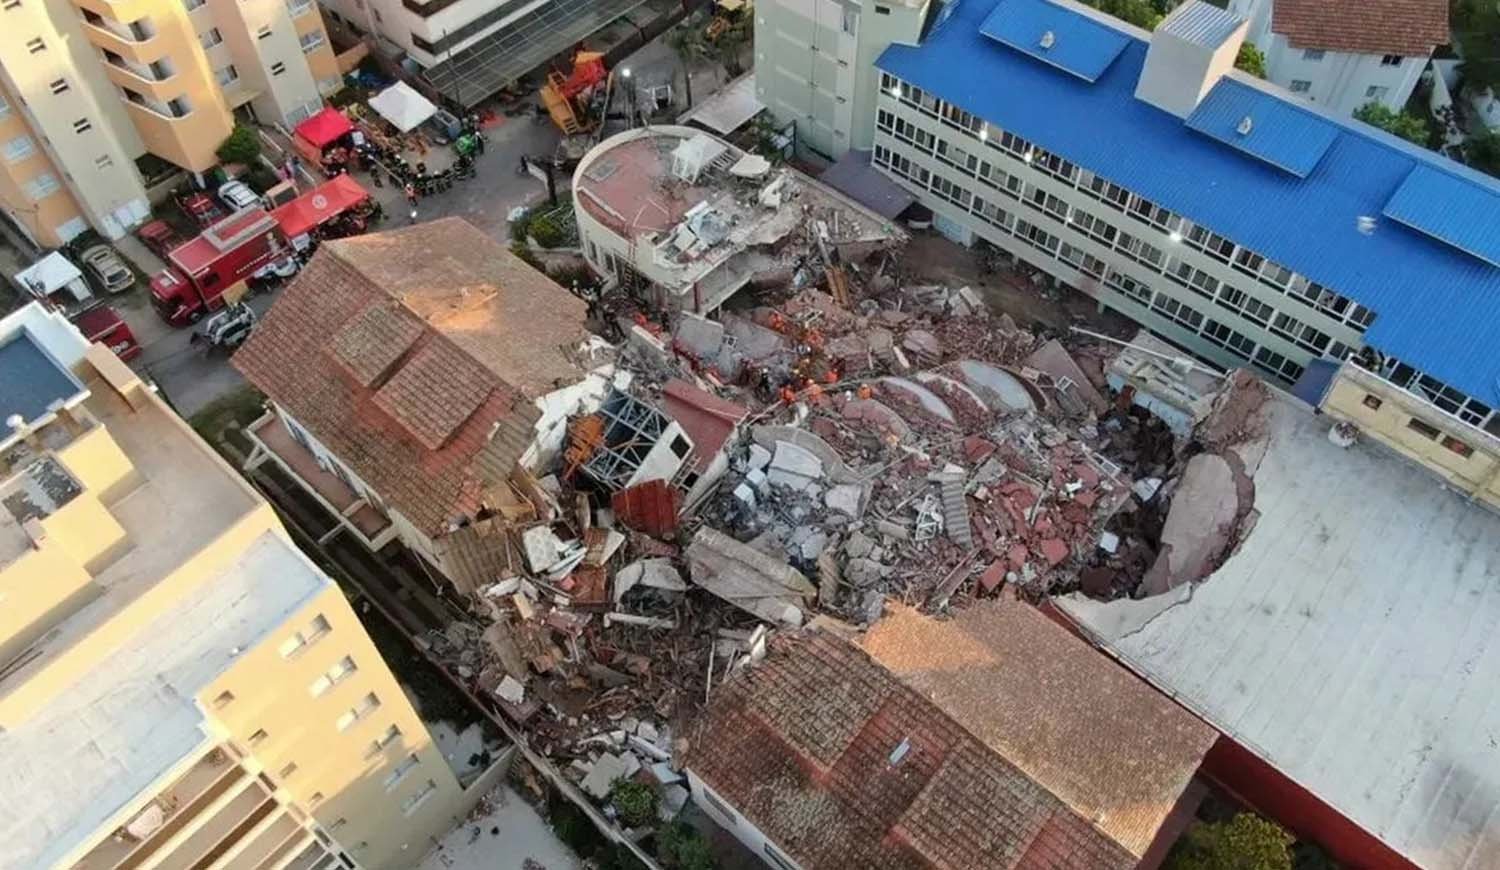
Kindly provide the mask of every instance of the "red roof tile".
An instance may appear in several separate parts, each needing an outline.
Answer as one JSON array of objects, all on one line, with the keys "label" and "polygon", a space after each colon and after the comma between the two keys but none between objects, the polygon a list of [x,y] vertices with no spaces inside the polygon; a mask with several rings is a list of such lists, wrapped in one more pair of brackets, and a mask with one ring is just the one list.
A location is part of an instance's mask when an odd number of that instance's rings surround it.
[{"label": "red roof tile", "polygon": [[1045,868],[1100,870],[1135,867],[1138,858],[1080,817],[1064,803],[850,643],[820,630],[775,637],[766,661],[735,676],[720,688],[693,730],[686,766],[805,868],[944,868],[948,870],[1041,870]]},{"label": "red roof tile", "polygon": [[288,287],[232,361],[248,380],[296,419],[394,508],[427,534],[436,537],[453,518],[475,516],[498,468],[490,443],[499,423],[517,416],[528,429],[537,417],[530,400],[582,374],[567,355],[584,337],[585,304],[464,221],[449,218],[390,232],[327,242]]},{"label": "red roof tile", "polygon": [[1449,0],[1275,0],[1272,10],[1272,31],[1285,36],[1294,47],[1371,54],[1427,57],[1435,47],[1449,42]]}]

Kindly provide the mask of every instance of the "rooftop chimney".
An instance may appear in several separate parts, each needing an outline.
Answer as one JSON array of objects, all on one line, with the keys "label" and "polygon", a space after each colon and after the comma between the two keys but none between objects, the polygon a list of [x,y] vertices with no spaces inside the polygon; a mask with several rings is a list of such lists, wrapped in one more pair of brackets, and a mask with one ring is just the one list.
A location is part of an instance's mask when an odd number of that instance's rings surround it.
[{"label": "rooftop chimney", "polygon": [[1232,68],[1248,28],[1247,20],[1199,0],[1190,0],[1178,7],[1159,24],[1153,33],[1144,66],[1135,91],[1136,98],[1179,117],[1186,118],[1215,84]]}]

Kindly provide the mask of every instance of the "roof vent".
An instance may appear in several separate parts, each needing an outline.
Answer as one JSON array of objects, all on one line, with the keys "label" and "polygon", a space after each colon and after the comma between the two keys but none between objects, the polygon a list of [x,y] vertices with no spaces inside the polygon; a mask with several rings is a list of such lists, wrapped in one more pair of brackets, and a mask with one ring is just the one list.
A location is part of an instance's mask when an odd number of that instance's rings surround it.
[{"label": "roof vent", "polygon": [[904,738],[889,755],[888,759],[890,766],[896,766],[904,759],[911,749],[910,738]]},{"label": "roof vent", "polygon": [[1048,30],[1043,33],[1040,39],[1039,44],[1042,49],[1049,49],[1053,47],[1056,41],[1056,37],[1054,31]]},{"label": "roof vent", "polygon": [[1236,128],[1238,134],[1242,136],[1246,136],[1250,134],[1253,128],[1253,120],[1248,114],[1241,119]]},{"label": "roof vent", "polygon": [[1356,225],[1359,232],[1364,235],[1372,235],[1376,228],[1377,222],[1373,216],[1363,215],[1356,218]]}]

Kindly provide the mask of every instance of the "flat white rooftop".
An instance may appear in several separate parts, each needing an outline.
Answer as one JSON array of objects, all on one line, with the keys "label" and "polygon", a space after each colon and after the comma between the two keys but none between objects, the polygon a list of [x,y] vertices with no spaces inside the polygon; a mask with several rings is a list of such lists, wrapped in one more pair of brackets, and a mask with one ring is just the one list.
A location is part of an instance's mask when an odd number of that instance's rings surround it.
[{"label": "flat white rooftop", "polygon": [[269,531],[257,539],[224,571],[140,630],[32,717],[0,732],[0,868],[50,867],[135,802],[138,796],[208,744],[194,695],[231,665],[240,653],[267,636],[331,582],[285,539]]},{"label": "flat white rooftop", "polygon": [[1062,608],[1136,671],[1418,865],[1433,870],[1472,870],[1500,866],[1500,518],[1447,491],[1429,473],[1365,442],[1345,451],[1326,440],[1329,422],[1282,398],[1269,402],[1269,445],[1254,478],[1259,520],[1238,552],[1204,583],[1145,600],[1102,603],[1075,596],[1058,601]]}]

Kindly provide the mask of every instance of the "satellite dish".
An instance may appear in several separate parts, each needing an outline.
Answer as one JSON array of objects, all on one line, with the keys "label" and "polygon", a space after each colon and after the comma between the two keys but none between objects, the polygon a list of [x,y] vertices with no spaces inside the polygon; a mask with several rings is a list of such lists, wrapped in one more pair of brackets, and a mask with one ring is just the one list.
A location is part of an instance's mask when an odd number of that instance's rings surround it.
[{"label": "satellite dish", "polygon": [[321,210],[327,208],[329,203],[325,195],[319,194],[315,194],[311,201],[314,208]]}]

